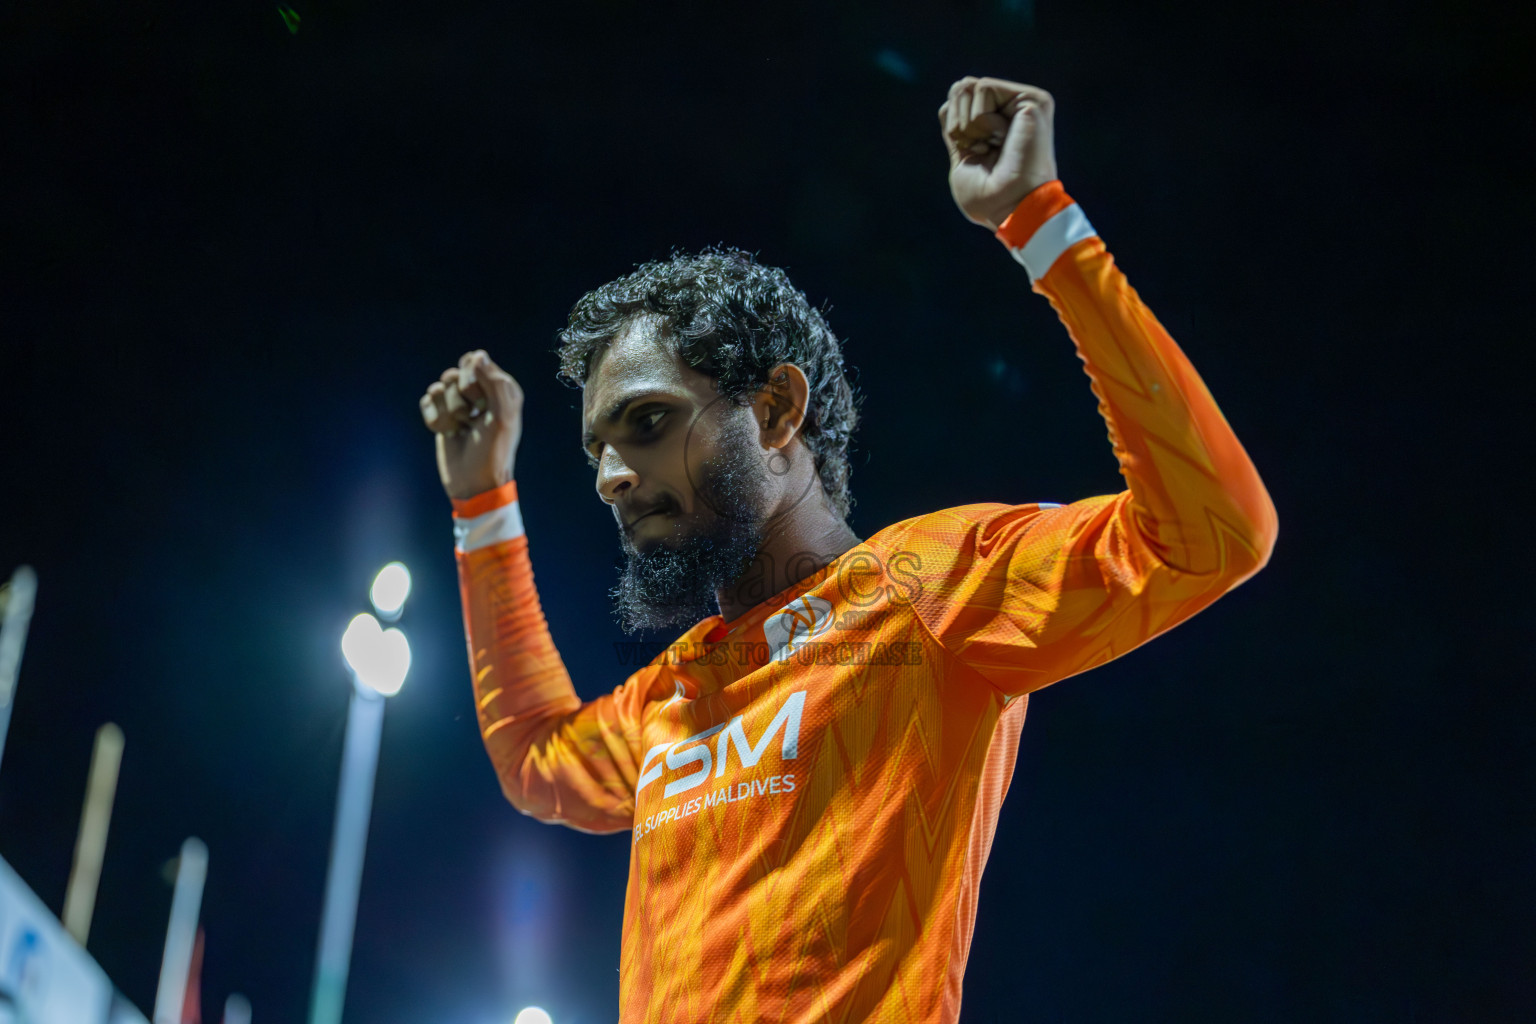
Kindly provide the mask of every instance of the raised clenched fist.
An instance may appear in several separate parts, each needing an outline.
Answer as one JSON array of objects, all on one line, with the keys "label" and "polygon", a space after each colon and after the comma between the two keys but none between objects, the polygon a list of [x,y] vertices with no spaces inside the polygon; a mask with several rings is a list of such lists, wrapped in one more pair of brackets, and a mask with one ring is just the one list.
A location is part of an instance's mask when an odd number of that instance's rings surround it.
[{"label": "raised clenched fist", "polygon": [[456,366],[445,370],[420,399],[420,410],[426,426],[434,432],[438,468],[441,482],[450,498],[465,499],[495,488],[512,480],[515,454],[521,436],[523,392],[516,380],[494,363],[482,349],[463,354]]},{"label": "raised clenched fist", "polygon": [[950,160],[949,182],[954,200],[968,219],[995,231],[1030,190],[1057,178],[1053,136],[1054,98],[1046,91],[1034,86],[993,78],[964,77],[953,84],[938,114]]}]

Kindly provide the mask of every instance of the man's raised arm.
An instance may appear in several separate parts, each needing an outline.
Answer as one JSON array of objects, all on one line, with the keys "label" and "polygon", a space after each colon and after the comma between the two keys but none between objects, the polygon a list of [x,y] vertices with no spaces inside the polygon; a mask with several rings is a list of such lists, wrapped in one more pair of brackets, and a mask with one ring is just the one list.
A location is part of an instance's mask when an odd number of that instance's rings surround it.
[{"label": "man's raised arm", "polygon": [[591,832],[618,832],[632,825],[640,713],[646,696],[630,683],[585,704],[578,697],[551,637],[536,592],[512,469],[521,430],[522,391],[514,379],[480,351],[468,353],[431,386],[420,401],[424,422],[435,432],[439,476],[453,504],[455,547],[478,721],[484,743],[508,800],[525,814]]},{"label": "man's raised arm", "polygon": [[918,612],[942,644],[1007,694],[1025,693],[1119,656],[1200,610],[1267,564],[1277,535],[1277,514],[1255,468],[1190,362],[1128,283],[1082,211],[1057,181],[1052,132],[1054,100],[1043,89],[998,79],[969,78],[956,82],[939,113],[950,158],[951,193],[968,219],[992,229],[1026,270],[1034,290],[1048,298],[1072,337],[1091,381],[1128,489],[1065,506],[1009,506],[951,523],[942,516],[913,524],[914,534],[944,534],[957,564],[937,567],[946,585],[918,603]]},{"label": "man's raised arm", "polygon": [[1160,562],[1185,574],[1220,576],[1229,588],[1264,566],[1278,530],[1275,509],[1258,473],[1192,364],[1134,291],[1079,207],[1054,179],[1030,192],[995,233],[1028,272],[1034,290],[1048,298],[1077,346],[1128,487],[1128,513]]}]

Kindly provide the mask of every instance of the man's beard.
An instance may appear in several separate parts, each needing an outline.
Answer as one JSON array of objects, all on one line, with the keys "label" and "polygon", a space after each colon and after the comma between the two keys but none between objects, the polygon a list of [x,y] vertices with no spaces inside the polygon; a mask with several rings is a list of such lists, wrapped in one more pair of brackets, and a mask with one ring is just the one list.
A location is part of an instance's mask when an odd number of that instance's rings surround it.
[{"label": "man's beard", "polygon": [[766,488],[763,465],[752,450],[756,432],[744,429],[725,437],[722,453],[703,462],[694,505],[703,524],[693,531],[654,542],[644,551],[637,549],[621,526],[620,543],[626,557],[617,586],[611,591],[621,628],[627,633],[692,625],[719,612],[715,590],[736,583],[747,572],[766,540],[767,514],[762,507]]}]

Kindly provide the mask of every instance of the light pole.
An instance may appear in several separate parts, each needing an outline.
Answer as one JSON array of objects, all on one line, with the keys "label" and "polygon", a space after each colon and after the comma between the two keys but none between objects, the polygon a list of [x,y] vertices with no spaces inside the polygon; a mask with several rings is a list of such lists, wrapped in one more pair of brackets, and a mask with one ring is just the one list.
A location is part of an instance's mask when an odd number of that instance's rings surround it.
[{"label": "light pole", "polygon": [[[410,667],[410,647],[399,628],[383,629],[372,614],[354,616],[342,638],[342,651],[353,676],[338,796],[338,803],[324,900],[309,1024],[340,1024],[349,965],[379,747],[385,699],[400,691]],[[398,619],[410,586],[409,572],[399,563],[390,563],[376,577],[370,596],[379,615],[391,621]]]},{"label": "light pole", "polygon": [[207,846],[197,837],[189,837],[183,843],[179,854],[171,909],[152,1024],[179,1024],[183,1019],[189,978],[208,863]]}]

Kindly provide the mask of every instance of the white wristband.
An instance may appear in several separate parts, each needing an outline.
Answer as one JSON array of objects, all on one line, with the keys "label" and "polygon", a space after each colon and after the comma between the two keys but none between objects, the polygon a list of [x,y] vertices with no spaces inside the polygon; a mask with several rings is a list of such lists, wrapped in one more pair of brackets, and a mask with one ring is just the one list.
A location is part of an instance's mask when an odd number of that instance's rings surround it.
[{"label": "white wristband", "polygon": [[1023,247],[1008,249],[1014,258],[1025,267],[1032,283],[1044,276],[1060,256],[1073,244],[1096,234],[1080,207],[1074,203],[1045,221]]},{"label": "white wristband", "polygon": [[454,518],[454,534],[456,550],[465,553],[515,538],[525,534],[517,500],[506,505],[471,518]]}]

